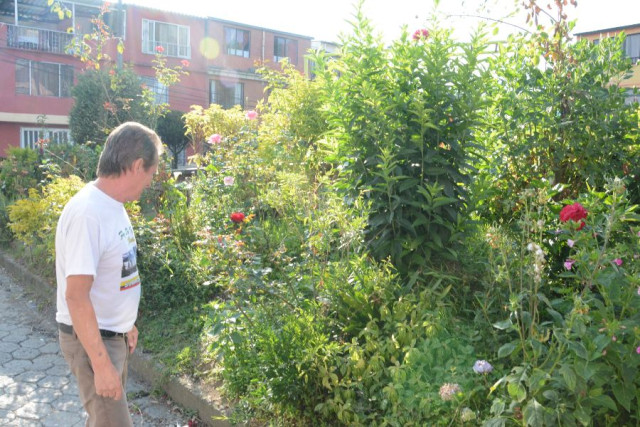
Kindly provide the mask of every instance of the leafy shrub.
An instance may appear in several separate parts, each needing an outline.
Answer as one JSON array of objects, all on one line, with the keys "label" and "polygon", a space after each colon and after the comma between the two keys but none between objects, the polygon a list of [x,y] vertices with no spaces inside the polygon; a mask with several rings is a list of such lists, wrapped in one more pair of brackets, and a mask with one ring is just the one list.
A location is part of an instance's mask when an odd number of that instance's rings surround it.
[{"label": "leafy shrub", "polygon": [[473,131],[478,122],[484,84],[479,64],[485,45],[481,37],[476,37],[468,44],[456,43],[446,30],[431,30],[428,37],[409,38],[407,31],[388,48],[375,36],[369,22],[358,13],[354,35],[344,40],[340,58],[326,63],[318,56],[318,77],[327,86],[324,90],[331,140],[336,141],[327,159],[348,173],[341,176],[343,190],[365,193],[371,204],[367,239],[371,251],[379,259],[390,257],[394,265],[409,284],[421,280],[433,263],[457,258],[455,245],[461,241],[460,229],[461,215],[468,201],[467,186],[470,182],[470,159]]},{"label": "leafy shrub", "polygon": [[75,175],[67,178],[57,177],[43,187],[41,192],[33,188],[29,189],[29,197],[17,201],[8,207],[9,219],[9,227],[15,236],[28,247],[34,248],[43,253],[51,264],[55,254],[55,232],[58,219],[64,206],[71,197],[85,185],[83,181]]},{"label": "leafy shrub", "polygon": [[68,177],[72,175],[76,175],[86,182],[94,180],[96,177],[98,161],[102,150],[102,145],[88,144],[83,145],[75,144],[49,144],[43,155],[41,168],[49,176],[54,176]]},{"label": "leafy shrub", "polygon": [[[640,319],[638,243],[640,218],[636,206],[629,205],[623,181],[611,179],[605,192],[593,191],[579,199],[588,212],[583,230],[580,221],[561,222],[555,217],[561,208],[553,203],[546,204],[544,210],[551,213],[553,220],[541,220],[534,215],[525,214],[525,220],[536,233],[523,234],[516,247],[524,248],[518,257],[514,257],[511,247],[498,258],[498,275],[490,279],[492,288],[504,282],[508,287],[502,289],[508,308],[508,317],[494,312],[503,319],[493,323],[501,331],[503,341],[496,354],[504,360],[506,373],[491,389],[497,394],[492,407],[493,423],[505,424],[508,420],[522,418],[528,425],[574,425],[578,424],[627,425],[637,422],[636,408],[640,391],[638,379],[628,373],[636,370],[640,364],[637,349],[640,339],[636,325]],[[566,250],[555,252],[564,259],[561,270],[554,269],[548,247],[561,247]],[[527,212],[536,212],[540,203],[530,203]],[[575,200],[566,200],[563,204],[572,204]],[[531,197],[539,202],[541,197]]]},{"label": "leafy shrub", "polygon": [[[586,40],[571,44],[563,38],[550,40],[546,33],[537,33],[532,36],[509,36],[508,41],[499,47],[498,54],[490,59],[490,67],[495,76],[493,83],[487,86],[489,103],[485,116],[486,121],[477,139],[486,151],[483,157],[486,161],[479,164],[480,173],[474,190],[481,215],[495,219],[509,220],[520,207],[517,203],[517,195],[536,181],[549,179],[556,183],[565,185],[563,193],[558,197],[575,197],[591,187],[601,187],[612,173],[625,172],[634,188],[638,186],[638,122],[638,105],[625,104],[625,91],[615,83],[629,72],[631,65],[622,48],[624,35],[602,39],[598,45]],[[551,54],[559,48],[563,54]],[[632,195],[637,201],[638,195]]]},{"label": "leafy shrub", "polygon": [[35,188],[38,184],[42,176],[38,167],[40,160],[37,152],[31,149],[15,147],[10,147],[7,151],[7,157],[2,162],[0,166],[0,179],[2,191],[6,198],[11,201],[28,196],[30,188]]}]

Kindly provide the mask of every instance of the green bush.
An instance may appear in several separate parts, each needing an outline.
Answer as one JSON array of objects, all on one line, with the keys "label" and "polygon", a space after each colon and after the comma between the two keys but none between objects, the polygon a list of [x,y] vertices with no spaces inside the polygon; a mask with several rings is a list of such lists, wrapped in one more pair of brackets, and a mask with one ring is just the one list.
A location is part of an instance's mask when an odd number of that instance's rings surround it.
[{"label": "green bush", "polygon": [[[588,214],[584,220],[561,222],[557,216],[562,205],[574,204],[575,200],[566,200],[560,205],[551,202],[550,193],[531,191],[525,197],[522,223],[526,226],[514,244],[493,234],[491,238],[496,251],[494,274],[488,278],[488,286],[502,292],[508,313],[495,309],[490,314],[490,321],[499,332],[500,345],[497,349],[497,357],[504,360],[504,376],[491,387],[495,395],[492,407],[493,418],[491,422],[503,424],[521,417],[528,425],[630,425],[638,422],[636,409],[640,395],[640,383],[634,373],[640,364],[637,349],[640,339],[637,324],[640,318],[638,243],[640,223],[637,207],[628,204],[623,181],[611,180],[603,193],[593,190],[579,199]],[[553,248],[562,248],[554,253],[563,260],[561,269],[553,268]]]},{"label": "green bush", "polygon": [[[546,179],[565,185],[564,192],[557,197],[575,197],[590,188],[601,187],[612,174],[626,173],[633,188],[638,188],[638,110],[637,105],[625,104],[625,91],[615,83],[622,79],[630,70],[631,65],[622,48],[624,35],[603,39],[597,44],[584,40],[570,45],[565,39],[550,40],[545,32],[526,37],[509,36],[508,41],[500,46],[497,54],[490,59],[490,69],[494,75],[493,84],[487,86],[488,105],[484,117],[485,122],[477,136],[478,143],[486,150],[483,154],[484,161],[478,165],[480,173],[473,189],[480,215],[497,220],[509,221],[520,208],[517,195],[534,182]],[[549,45],[555,45],[564,55],[552,55]]]},{"label": "green bush", "polygon": [[55,232],[58,219],[64,206],[71,197],[85,185],[83,181],[75,175],[67,178],[57,177],[43,187],[41,192],[34,188],[29,188],[29,197],[18,200],[8,207],[9,219],[9,227],[16,238],[28,247],[45,256],[46,261],[52,266],[55,255]]},{"label": "green bush", "polygon": [[362,192],[370,202],[371,211],[367,231],[367,240],[371,251],[379,259],[390,258],[405,280],[411,284],[423,280],[432,265],[457,258],[457,246],[461,241],[461,216],[468,201],[471,166],[471,147],[482,104],[485,78],[480,67],[480,57],[486,47],[482,37],[476,37],[468,44],[456,43],[447,30],[432,29],[427,37],[411,38],[405,30],[401,38],[387,47],[375,36],[369,22],[358,13],[353,35],[344,40],[339,58],[325,63],[321,57],[316,57],[318,78],[322,81],[329,127],[326,158],[342,171],[341,185],[347,195]]},{"label": "green bush", "polygon": [[39,167],[40,159],[37,152],[31,149],[15,147],[10,147],[7,151],[7,157],[3,159],[0,165],[0,179],[2,192],[9,201],[13,201],[28,196],[30,188],[36,188],[42,177]]}]

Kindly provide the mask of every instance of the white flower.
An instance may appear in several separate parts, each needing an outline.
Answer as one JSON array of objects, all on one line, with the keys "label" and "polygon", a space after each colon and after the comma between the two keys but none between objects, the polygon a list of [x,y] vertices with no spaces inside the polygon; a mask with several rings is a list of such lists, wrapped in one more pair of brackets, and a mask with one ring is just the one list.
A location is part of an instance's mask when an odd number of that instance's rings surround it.
[{"label": "white flower", "polygon": [[227,186],[231,186],[234,184],[235,180],[236,179],[232,176],[225,176],[223,179],[224,185]]},{"label": "white flower", "polygon": [[474,372],[484,374],[490,373],[493,369],[493,367],[490,363],[485,360],[477,360],[474,364],[473,368]]}]

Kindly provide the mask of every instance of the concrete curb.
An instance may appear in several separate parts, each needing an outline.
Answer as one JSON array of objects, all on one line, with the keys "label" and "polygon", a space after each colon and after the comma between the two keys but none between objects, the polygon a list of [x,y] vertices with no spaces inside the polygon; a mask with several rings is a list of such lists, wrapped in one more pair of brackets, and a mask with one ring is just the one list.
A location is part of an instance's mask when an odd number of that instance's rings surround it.
[{"label": "concrete curb", "polygon": [[[130,358],[129,366],[132,371],[146,382],[162,390],[175,402],[186,408],[196,411],[201,422],[210,427],[226,427],[232,425],[226,420],[229,410],[229,406],[214,389],[206,397],[204,392],[187,380],[174,377],[167,377],[163,373],[161,367],[148,356],[137,350]],[[39,306],[44,307],[46,311],[55,313],[55,285],[30,272],[0,248],[0,265],[37,300]],[[42,325],[48,329],[55,330],[53,319],[43,319]]]}]

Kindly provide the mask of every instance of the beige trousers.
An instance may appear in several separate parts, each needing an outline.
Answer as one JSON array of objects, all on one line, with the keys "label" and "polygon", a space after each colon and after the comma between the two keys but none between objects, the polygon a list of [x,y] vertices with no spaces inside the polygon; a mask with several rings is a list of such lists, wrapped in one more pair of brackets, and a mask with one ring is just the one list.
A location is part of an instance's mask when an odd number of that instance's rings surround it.
[{"label": "beige trousers", "polygon": [[88,356],[75,333],[70,334],[60,331],[59,336],[60,346],[65,359],[77,380],[81,402],[88,415],[86,427],[121,427],[134,426],[128,408],[128,403],[126,397],[127,366],[129,353],[126,337],[102,338],[110,358],[115,367],[120,372],[123,386],[123,397],[118,401],[97,395],[95,387],[93,370]]}]

